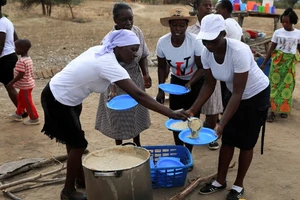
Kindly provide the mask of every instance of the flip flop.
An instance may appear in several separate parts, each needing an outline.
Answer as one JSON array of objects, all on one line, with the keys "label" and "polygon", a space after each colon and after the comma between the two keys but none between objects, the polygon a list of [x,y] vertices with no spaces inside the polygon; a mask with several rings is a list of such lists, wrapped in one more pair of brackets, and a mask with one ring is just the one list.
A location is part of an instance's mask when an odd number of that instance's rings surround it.
[{"label": "flip flop", "polygon": [[288,116],[288,114],[284,113],[282,113],[280,114],[281,118],[287,118]]},{"label": "flip flop", "polygon": [[63,190],[61,192],[61,198],[59,199],[64,200],[87,200],[87,198],[86,194],[79,192],[76,191],[70,192]]},{"label": "flip flop", "polygon": [[267,120],[266,121],[270,123],[274,122],[275,116],[276,115],[272,112],[270,113],[268,113]]}]

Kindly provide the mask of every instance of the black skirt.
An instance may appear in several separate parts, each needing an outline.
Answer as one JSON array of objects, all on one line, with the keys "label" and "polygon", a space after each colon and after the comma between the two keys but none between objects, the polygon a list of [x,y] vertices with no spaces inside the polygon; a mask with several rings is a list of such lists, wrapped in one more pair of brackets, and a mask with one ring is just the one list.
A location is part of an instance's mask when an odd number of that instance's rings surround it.
[{"label": "black skirt", "polygon": [[18,58],[16,54],[14,53],[7,55],[0,58],[0,82],[6,85],[11,81],[13,80],[14,76],[14,70],[16,63],[18,60]]},{"label": "black skirt", "polygon": [[70,106],[64,105],[57,101],[54,97],[50,89],[49,82],[43,90],[41,96],[41,102],[44,112],[44,124],[43,128],[41,132],[43,132],[52,139],[56,138],[56,141],[67,145],[73,148],[86,148],[88,144],[81,126],[80,120],[80,116],[82,109],[82,104],[75,106]]},{"label": "black skirt", "polygon": [[[270,105],[269,101],[270,97],[270,86],[269,86],[258,94],[251,98],[246,100],[242,100],[237,110],[228,123],[224,128],[222,136],[222,145],[227,145],[237,147],[243,150],[250,150],[256,145],[259,135],[261,129],[265,124],[268,109]],[[264,135],[264,129],[263,132]]]}]

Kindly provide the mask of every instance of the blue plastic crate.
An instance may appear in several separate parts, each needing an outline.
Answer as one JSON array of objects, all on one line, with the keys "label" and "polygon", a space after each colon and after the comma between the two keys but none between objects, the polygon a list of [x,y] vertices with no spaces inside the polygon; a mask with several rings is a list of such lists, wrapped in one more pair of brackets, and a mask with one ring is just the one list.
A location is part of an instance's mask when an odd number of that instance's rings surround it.
[{"label": "blue plastic crate", "polygon": [[[267,62],[265,67],[263,71],[267,77],[268,75],[269,77],[269,73],[271,64],[271,59],[269,59],[268,62]],[[263,62],[265,58],[261,57],[260,57],[256,59],[256,62],[259,67],[260,67]]]},{"label": "blue plastic crate", "polygon": [[[171,146],[142,146],[150,151],[151,155],[150,164],[151,171],[152,187],[155,188],[161,188],[176,187],[183,186],[185,183],[188,171],[188,170],[193,164],[193,159],[191,154],[187,148],[182,146],[169,145]],[[177,167],[173,168],[174,167],[164,167],[166,168],[159,167],[155,167],[157,162],[160,157],[172,157],[179,158],[180,162],[184,164],[184,166]]]}]

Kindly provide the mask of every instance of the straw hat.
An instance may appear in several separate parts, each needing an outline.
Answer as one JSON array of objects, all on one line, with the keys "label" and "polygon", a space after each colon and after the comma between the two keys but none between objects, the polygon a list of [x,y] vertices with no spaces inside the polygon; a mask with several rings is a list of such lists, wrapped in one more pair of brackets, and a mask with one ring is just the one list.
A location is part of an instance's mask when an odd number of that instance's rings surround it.
[{"label": "straw hat", "polygon": [[195,16],[190,16],[188,10],[184,8],[180,8],[180,7],[178,8],[174,8],[170,10],[169,11],[169,17],[160,18],[160,21],[163,26],[169,27],[169,21],[172,20],[184,19],[188,20],[188,26],[190,26],[196,23],[197,19],[197,17]]}]

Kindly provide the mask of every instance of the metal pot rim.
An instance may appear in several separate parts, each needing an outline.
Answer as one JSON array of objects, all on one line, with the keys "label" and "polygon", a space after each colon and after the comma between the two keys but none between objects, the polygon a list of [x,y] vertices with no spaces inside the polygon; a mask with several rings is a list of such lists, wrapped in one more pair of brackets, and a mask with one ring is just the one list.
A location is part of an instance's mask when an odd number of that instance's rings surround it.
[{"label": "metal pot rim", "polygon": [[[113,147],[105,148],[91,152],[83,159],[82,163],[83,167],[94,172],[115,172],[129,170],[133,169],[142,165],[147,162],[150,158],[150,152],[146,149],[142,147],[132,146],[115,146],[117,147]],[[124,149],[122,148],[127,148],[138,149],[144,151],[146,154],[147,152],[147,158],[146,156],[145,160],[140,163],[136,165],[131,166],[126,168],[118,169],[105,170],[97,169],[93,169],[87,166],[86,167],[86,163],[87,159],[95,153],[104,151],[103,152],[115,149],[117,150]]]}]

